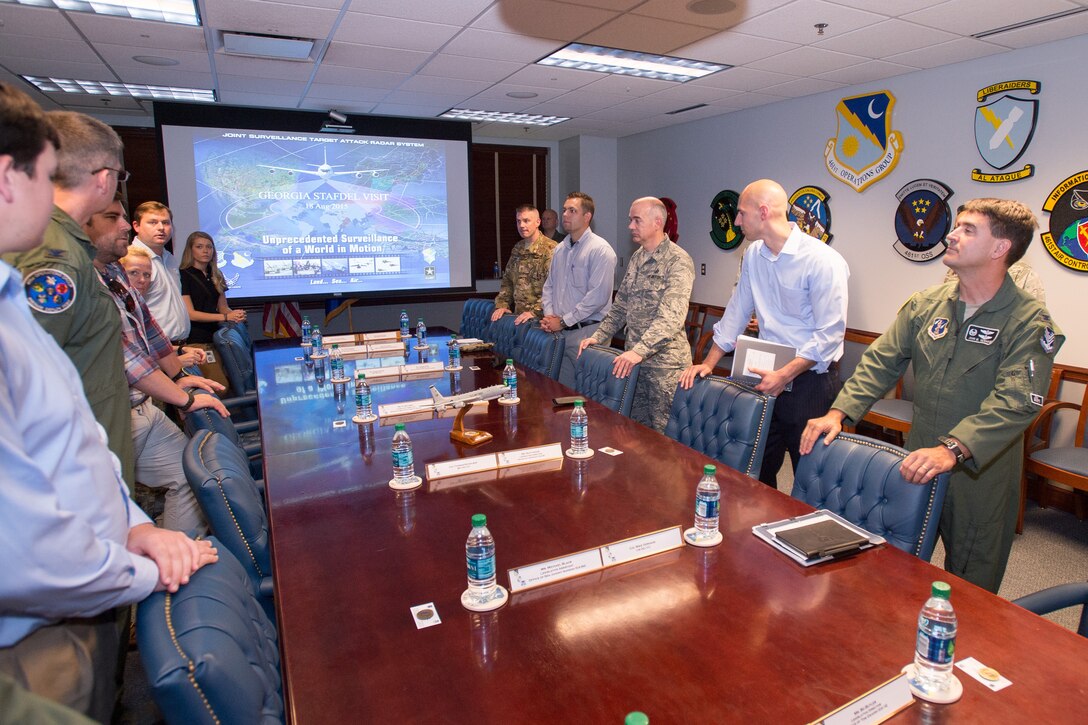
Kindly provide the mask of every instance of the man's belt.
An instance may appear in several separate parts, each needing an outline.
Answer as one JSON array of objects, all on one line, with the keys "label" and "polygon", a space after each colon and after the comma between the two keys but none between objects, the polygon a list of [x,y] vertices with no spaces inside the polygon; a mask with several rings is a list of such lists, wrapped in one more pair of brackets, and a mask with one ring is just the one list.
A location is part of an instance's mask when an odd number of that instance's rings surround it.
[{"label": "man's belt", "polygon": [[592,325],[599,324],[602,320],[586,320],[573,324],[574,325],[565,326],[565,329],[573,330],[577,330]]}]

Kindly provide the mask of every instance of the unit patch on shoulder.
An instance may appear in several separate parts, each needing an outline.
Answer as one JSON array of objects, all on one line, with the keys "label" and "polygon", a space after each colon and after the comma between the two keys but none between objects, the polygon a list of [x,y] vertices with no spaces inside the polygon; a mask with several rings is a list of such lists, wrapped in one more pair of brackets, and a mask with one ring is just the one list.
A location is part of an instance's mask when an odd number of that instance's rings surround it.
[{"label": "unit patch on shoulder", "polygon": [[31,271],[24,279],[24,285],[29,306],[35,311],[46,314],[54,314],[62,312],[70,308],[76,299],[77,292],[76,287],[71,277],[65,273],[55,269],[42,268]]},{"label": "unit patch on shoulder", "polygon": [[1053,329],[1048,325],[1044,330],[1040,342],[1042,349],[1048,354],[1054,352],[1056,340],[1056,335]]},{"label": "unit patch on shoulder", "polygon": [[934,340],[942,339],[947,334],[949,321],[947,318],[936,318],[928,329],[928,335]]},{"label": "unit patch on shoulder", "polygon": [[974,324],[970,324],[966,329],[964,341],[987,345],[991,345],[998,337],[1000,330],[996,328],[990,328],[981,326]]}]

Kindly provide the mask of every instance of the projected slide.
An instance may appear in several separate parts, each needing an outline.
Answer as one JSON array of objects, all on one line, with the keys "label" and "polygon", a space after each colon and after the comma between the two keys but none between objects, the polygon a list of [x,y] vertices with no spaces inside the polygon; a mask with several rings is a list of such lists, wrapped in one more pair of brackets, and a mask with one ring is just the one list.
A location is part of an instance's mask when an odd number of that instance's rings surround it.
[{"label": "projected slide", "polygon": [[197,223],[193,225],[174,213],[179,230],[200,228],[215,237],[220,266],[230,286],[230,297],[274,297],[290,291],[306,294],[450,287],[450,215],[448,210],[447,141],[198,128],[190,131]]}]

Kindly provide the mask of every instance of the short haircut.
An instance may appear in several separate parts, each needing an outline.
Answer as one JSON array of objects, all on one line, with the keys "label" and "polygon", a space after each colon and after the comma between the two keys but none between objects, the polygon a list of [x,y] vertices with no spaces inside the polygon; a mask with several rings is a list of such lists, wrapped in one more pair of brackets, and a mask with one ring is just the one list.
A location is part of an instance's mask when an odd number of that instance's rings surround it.
[{"label": "short haircut", "polygon": [[539,210],[535,205],[529,204],[521,204],[516,209],[516,214],[526,211],[533,211],[539,214]]},{"label": "short haircut", "polygon": [[107,167],[116,168],[123,164],[123,144],[117,133],[105,123],[84,114],[65,111],[50,111],[46,116],[62,142],[58,151],[58,162],[54,182],[57,187],[64,189],[73,189],[82,184],[86,175]]},{"label": "short haircut", "polygon": [[151,254],[145,249],[141,247],[133,245],[129,245],[125,256],[118,260],[121,265],[124,266],[126,261],[134,257],[140,257],[148,259],[149,263],[151,260]]},{"label": "short haircut", "polygon": [[642,204],[648,204],[650,212],[649,217],[659,219],[663,225],[668,215],[667,209],[664,203],[659,199],[655,197],[642,197],[633,201],[632,206]]},{"label": "short haircut", "polygon": [[593,215],[595,211],[595,206],[592,197],[583,192],[577,191],[569,193],[566,197],[567,200],[572,199],[576,199],[580,201],[582,211]]},{"label": "short haircut", "polygon": [[1024,256],[1033,238],[1038,222],[1030,208],[1018,201],[993,198],[980,198],[968,201],[959,208],[958,213],[971,212],[986,216],[990,224],[991,234],[995,237],[1009,240],[1012,244],[1005,258],[1006,267],[1010,267]]},{"label": "short haircut", "polygon": [[164,204],[157,201],[147,201],[142,203],[134,210],[132,218],[133,223],[138,223],[141,219],[143,215],[155,212],[164,212],[172,219],[172,211]]},{"label": "short haircut", "polygon": [[55,129],[50,125],[44,112],[28,95],[8,84],[0,83],[0,155],[12,156],[14,168],[33,178],[38,158],[45,149],[46,143],[50,143],[58,150],[60,146],[60,139]]}]

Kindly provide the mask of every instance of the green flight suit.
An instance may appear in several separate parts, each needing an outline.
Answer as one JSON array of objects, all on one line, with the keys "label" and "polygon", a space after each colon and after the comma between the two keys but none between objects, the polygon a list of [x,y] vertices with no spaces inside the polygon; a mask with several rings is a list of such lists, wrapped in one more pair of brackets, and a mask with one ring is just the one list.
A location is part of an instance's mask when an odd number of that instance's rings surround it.
[{"label": "green flight suit", "polygon": [[54,207],[52,217],[40,246],[26,252],[4,255],[4,260],[20,271],[27,289],[28,304],[36,319],[71,359],[81,377],[85,394],[96,419],[106,430],[109,448],[121,461],[123,478],[132,491],[135,480],[135,458],[128,383],[124,370],[120,315],[111,295],[92,264],[95,251],[80,224],[58,207]]},{"label": "green flight suit", "polygon": [[939,445],[938,436],[949,435],[962,442],[973,456],[953,470],[939,526],[946,552],[945,569],[995,593],[1003,576],[1015,533],[1023,452],[1023,432],[1038,414],[1048,388],[1053,359],[1064,340],[1045,307],[1021,289],[1007,276],[993,299],[983,304],[968,321],[962,320],[966,307],[958,298],[958,282],[942,284],[915,294],[900,310],[892,326],[869,347],[832,406],[857,423],[875,401],[884,395],[912,363],[916,382],[912,426],[905,446],[911,450]]}]

